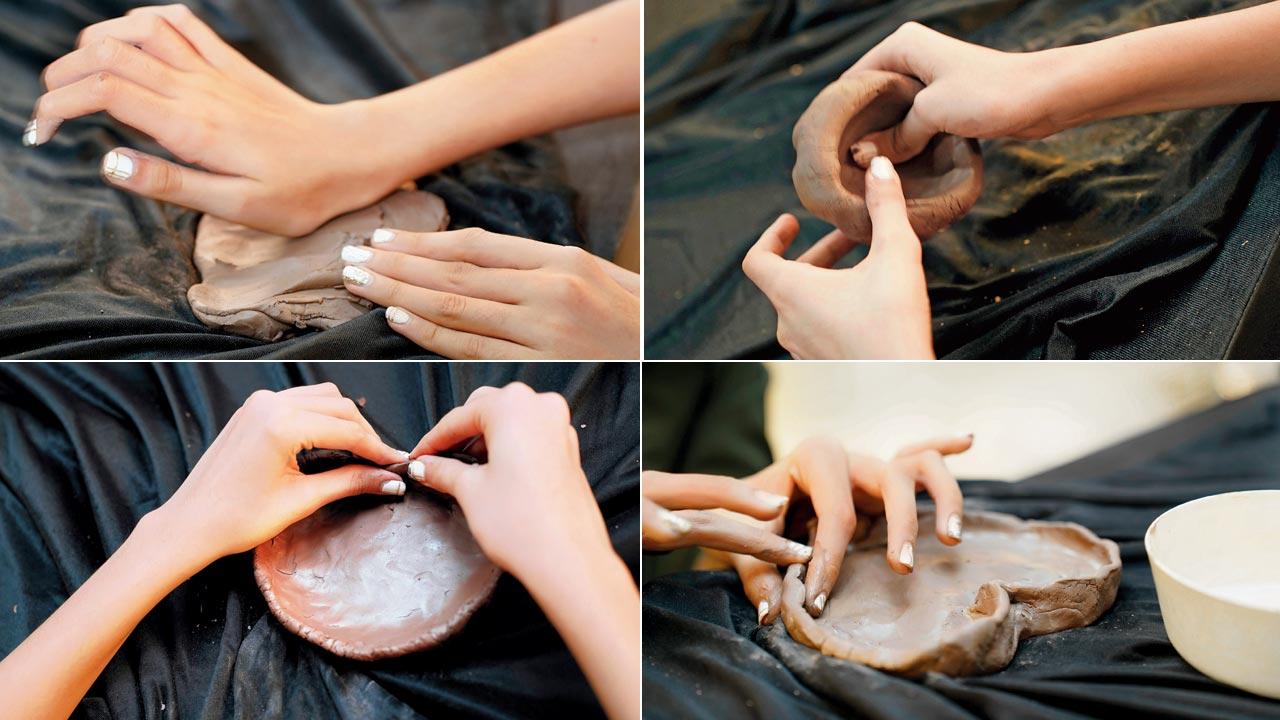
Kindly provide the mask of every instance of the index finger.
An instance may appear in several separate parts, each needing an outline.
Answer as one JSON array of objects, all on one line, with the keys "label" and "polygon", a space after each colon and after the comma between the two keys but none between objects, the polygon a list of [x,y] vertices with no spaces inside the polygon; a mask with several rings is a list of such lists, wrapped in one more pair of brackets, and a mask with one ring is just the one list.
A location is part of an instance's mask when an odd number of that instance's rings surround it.
[{"label": "index finger", "polygon": [[930,450],[936,451],[943,455],[959,454],[966,451],[972,447],[974,436],[973,432],[959,435],[933,438],[905,446],[896,453],[894,457],[899,458]]},{"label": "index finger", "polygon": [[720,508],[742,513],[761,520],[768,520],[777,517],[785,508],[789,498],[753,488],[744,482],[727,476],[696,474],[676,474],[654,471],[645,471],[642,479],[645,497],[668,509],[711,509]]},{"label": "index finger", "polygon": [[484,436],[485,414],[490,404],[487,400],[491,397],[487,394],[480,397],[474,397],[465,404],[454,408],[444,415],[437,424],[428,431],[410,453],[415,458],[421,455],[433,455],[454,447],[477,436]]},{"label": "index finger", "polygon": [[806,571],[805,584],[805,608],[815,617],[821,614],[839,574],[846,550],[856,527],[856,513],[854,507],[846,453],[836,442],[817,442],[797,453],[792,474],[810,496],[817,518],[817,528],[813,545],[813,557]]}]

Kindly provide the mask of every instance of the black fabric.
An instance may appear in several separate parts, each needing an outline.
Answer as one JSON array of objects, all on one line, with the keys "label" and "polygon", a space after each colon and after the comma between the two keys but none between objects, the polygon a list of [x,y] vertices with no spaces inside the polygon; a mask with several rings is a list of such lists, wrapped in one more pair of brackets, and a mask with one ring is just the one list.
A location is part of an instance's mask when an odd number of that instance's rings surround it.
[{"label": "black fabric", "polygon": [[988,676],[952,678],[933,673],[918,681],[899,678],[851,662],[830,658],[791,640],[781,622],[762,630],[735,574],[728,572],[690,572],[663,578],[644,584],[644,697],[647,717],[697,717],[1048,718],[1109,717],[1211,718],[1280,716],[1280,704],[1208,679],[1183,661],[1167,640],[1143,543],[1146,528],[1161,512],[1191,499],[1223,492],[1280,487],[1280,390],[1271,390],[1189,418],[1045,474],[1016,483],[971,481],[962,483],[967,510],[992,510],[1034,519],[1077,522],[1121,544],[1122,581],[1114,606],[1092,626],[1025,640],[1008,668]]},{"label": "black fabric", "polygon": [[[8,654],[65,600],[123,541],[141,517],[171,496],[235,410],[254,390],[333,380],[350,398],[365,398],[365,415],[390,444],[410,448],[440,417],[481,385],[502,385],[519,378],[539,391],[559,391],[570,401],[586,472],[618,553],[638,572],[639,375],[637,365],[507,364],[132,364],[0,365],[0,611],[0,655]],[[436,648],[388,661],[360,662],[337,657],[291,634],[271,616],[253,578],[250,554],[219,560],[167,596],[139,625],[82,702],[80,716],[90,718],[404,718],[430,716],[508,717],[602,715],[599,704],[560,638],[522,586],[508,575],[460,633]]]},{"label": "black fabric", "polygon": [[[984,141],[984,191],[971,213],[924,245],[936,351],[950,358],[1219,358],[1226,355],[1280,233],[1280,114],[1272,104],[1174,112],[1095,123],[1035,141]],[[649,358],[779,357],[785,354],[775,341],[776,315],[765,297],[739,270],[744,253],[779,213],[795,212],[802,222],[793,257],[830,229],[800,207],[790,180],[793,123],[818,92],[899,25],[912,18],[946,34],[1003,50],[1026,51],[1086,42],[1129,31],[1255,4],[1254,0],[1179,0],[1137,4],[1107,0],[913,0],[901,2],[862,0],[726,0],[705,6],[665,2],[646,3],[646,344]],[[1262,336],[1274,327],[1274,317],[1253,317]],[[1236,346],[1236,354],[1249,354],[1256,344]]]},{"label": "black fabric", "polygon": [[[77,34],[87,25],[121,15],[137,3],[102,0],[64,0],[0,4],[0,289],[0,355],[69,358],[167,357],[378,359],[432,356],[389,329],[380,309],[337,328],[271,344],[206,329],[190,311],[185,291],[199,279],[191,260],[197,213],[122,193],[98,178],[99,159],[113,147],[123,145],[163,155],[162,147],[102,114],[64,124],[53,142],[31,150],[19,141],[41,89],[39,75],[45,66],[73,49]],[[472,61],[543,29],[558,20],[555,0],[448,0],[405,2],[350,0],[282,0],[268,3],[233,0],[201,0],[188,3],[211,27],[269,73],[311,99],[336,103],[389,92]],[[559,244],[583,245],[573,212],[574,192],[567,186],[556,146],[546,137],[517,143],[474,157],[418,182],[420,187],[446,199],[454,227],[473,226]],[[340,162],[347,148],[317,148]]]}]

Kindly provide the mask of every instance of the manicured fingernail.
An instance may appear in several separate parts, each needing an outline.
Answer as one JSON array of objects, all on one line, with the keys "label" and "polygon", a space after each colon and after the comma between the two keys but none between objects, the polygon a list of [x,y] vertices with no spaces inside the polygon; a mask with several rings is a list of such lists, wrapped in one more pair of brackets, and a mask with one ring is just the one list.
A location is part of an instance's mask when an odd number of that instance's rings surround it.
[{"label": "manicured fingernail", "polygon": [[885,156],[876,156],[871,160],[870,167],[871,174],[878,179],[883,180],[890,180],[893,176],[893,167],[891,162]]},{"label": "manicured fingernail", "polygon": [[392,231],[385,229],[378,229],[373,232],[371,239],[371,242],[375,244],[383,244],[391,242],[395,239],[395,235]]},{"label": "manicured fingernail", "polygon": [[38,144],[38,121],[33,118],[25,127],[22,140],[24,146],[31,147]]},{"label": "manicured fingernail", "polygon": [[953,513],[949,518],[947,524],[947,535],[953,539],[960,540],[962,536],[962,519],[958,513]]},{"label": "manicured fingernail", "polygon": [[424,479],[425,475],[425,467],[423,462],[419,460],[414,460],[409,463],[407,470],[410,477],[420,481]]},{"label": "manicured fingernail", "polygon": [[813,604],[816,609],[820,612],[824,609],[827,598],[826,593],[820,593],[815,599]]},{"label": "manicured fingernail", "polygon": [[372,282],[373,278],[369,272],[361,268],[349,265],[344,267],[342,275],[345,281],[357,286],[367,286]]},{"label": "manicured fingernail", "polygon": [[864,141],[853,144],[852,151],[855,161],[864,162],[867,157],[874,157],[878,155],[877,149],[874,143],[867,141]]},{"label": "manicured fingernail", "polygon": [[399,450],[395,450],[395,452],[399,458],[399,462],[404,462],[409,460],[411,456],[408,451]]},{"label": "manicured fingernail", "polygon": [[134,160],[130,157],[114,151],[110,151],[104,157],[102,163],[102,173],[107,177],[114,180],[128,180],[134,174],[135,168]]},{"label": "manicured fingernail", "polygon": [[910,542],[906,542],[902,547],[899,554],[899,563],[909,568],[913,568],[914,563],[913,544]]},{"label": "manicured fingernail", "polygon": [[813,554],[813,548],[804,544],[792,541],[790,544],[791,551],[795,554],[802,555],[807,560],[811,559]]},{"label": "manicured fingernail", "polygon": [[692,525],[685,519],[666,510],[660,510],[660,518],[667,526],[670,531],[681,535],[687,533],[692,529]]},{"label": "manicured fingernail", "polygon": [[780,495],[758,490],[754,492],[761,501],[776,509],[780,509],[785,506],[788,501],[787,497]]},{"label": "manicured fingernail", "polygon": [[391,324],[402,325],[409,323],[410,318],[409,314],[404,310],[395,306],[391,306],[386,309],[386,317]]},{"label": "manicured fingernail", "polygon": [[758,624],[763,625],[770,608],[768,601],[762,600],[758,605],[757,611],[758,617]]},{"label": "manicured fingernail", "polygon": [[382,493],[388,495],[404,495],[406,491],[406,484],[400,480],[393,480],[382,483],[381,490]]},{"label": "manicured fingernail", "polygon": [[341,251],[341,258],[344,262],[355,263],[365,263],[373,257],[372,251],[366,247],[353,245],[345,245]]}]

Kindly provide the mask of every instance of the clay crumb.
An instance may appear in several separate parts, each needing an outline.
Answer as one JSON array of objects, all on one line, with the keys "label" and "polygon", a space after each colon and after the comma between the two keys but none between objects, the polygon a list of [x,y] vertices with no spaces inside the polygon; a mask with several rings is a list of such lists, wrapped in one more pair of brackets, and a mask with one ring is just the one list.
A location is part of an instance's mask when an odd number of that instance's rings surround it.
[{"label": "clay crumb", "polygon": [[367,403],[367,398],[362,396],[362,397],[357,398],[356,402],[359,407],[365,407]]}]

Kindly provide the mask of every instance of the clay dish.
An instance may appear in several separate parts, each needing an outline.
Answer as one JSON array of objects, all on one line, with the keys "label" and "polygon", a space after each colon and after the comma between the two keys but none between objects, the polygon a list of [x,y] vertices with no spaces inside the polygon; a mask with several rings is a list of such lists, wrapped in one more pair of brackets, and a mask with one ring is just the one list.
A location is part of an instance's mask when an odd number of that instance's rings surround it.
[{"label": "clay dish", "polygon": [[[868,134],[897,124],[903,119],[923,85],[909,76],[883,71],[866,71],[850,75],[830,85],[820,92],[797,122],[792,135],[797,157],[791,178],[801,202],[814,215],[836,226],[850,239],[861,242],[870,241],[871,225],[865,202],[865,170],[854,162],[850,148]],[[919,156],[896,166],[903,185],[910,221],[917,234],[923,239],[948,226],[971,208],[981,191],[982,177],[981,153],[977,141],[941,134]]]},{"label": "clay dish", "polygon": [[1250,692],[1280,700],[1280,564],[1275,555],[1280,543],[1280,489],[1217,494],[1182,504],[1162,514],[1150,526],[1144,538],[1161,612],[1170,643],[1190,665],[1212,678]]},{"label": "clay dish", "polygon": [[389,658],[431,647],[456,632],[491,595],[501,571],[485,557],[472,534],[460,508],[449,499],[411,484],[403,499],[356,497],[330,504],[254,550],[254,576],[273,614],[292,632],[336,654],[359,660]]},{"label": "clay dish", "polygon": [[[922,532],[917,540],[914,573],[897,576],[885,562],[886,539],[883,518],[876,520],[867,537],[850,548],[822,615],[815,619],[804,609],[803,565],[792,565],[783,581],[782,616],[791,637],[826,654],[909,676],[938,671],[950,675],[969,675],[995,671],[1010,663],[1020,639],[1087,625],[1112,606],[1119,583],[1121,564],[1117,545],[1076,524],[1024,521],[1010,515],[972,512],[964,516],[964,541],[956,547],[943,546],[929,531]],[[920,514],[919,528],[934,528],[932,513]]]}]

